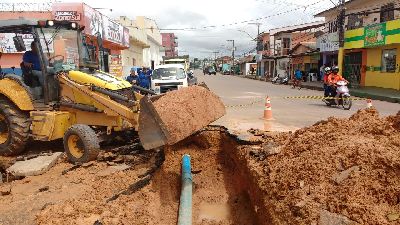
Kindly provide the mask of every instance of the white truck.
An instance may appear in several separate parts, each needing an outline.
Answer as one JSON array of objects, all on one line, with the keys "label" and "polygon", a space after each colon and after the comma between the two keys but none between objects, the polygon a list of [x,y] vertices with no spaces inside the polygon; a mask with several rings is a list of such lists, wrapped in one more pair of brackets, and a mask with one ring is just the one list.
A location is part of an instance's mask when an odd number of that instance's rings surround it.
[{"label": "white truck", "polygon": [[187,73],[189,69],[189,63],[187,59],[179,58],[172,58],[174,59],[169,59],[164,61],[165,66],[166,65],[173,64],[180,64],[184,66],[184,69]]},{"label": "white truck", "polygon": [[188,79],[185,70],[184,66],[180,64],[168,64],[156,66],[152,74],[151,85],[151,89],[155,91],[157,94],[161,94],[170,91],[179,89],[183,87],[188,87]]}]

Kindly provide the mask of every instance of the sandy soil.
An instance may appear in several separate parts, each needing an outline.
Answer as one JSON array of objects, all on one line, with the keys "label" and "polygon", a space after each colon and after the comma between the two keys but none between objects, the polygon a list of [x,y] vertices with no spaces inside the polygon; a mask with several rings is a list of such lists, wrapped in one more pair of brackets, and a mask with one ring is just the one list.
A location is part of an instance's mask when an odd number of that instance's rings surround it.
[{"label": "sandy soil", "polygon": [[223,116],[225,113],[225,107],[219,97],[205,88],[200,86],[192,86],[176,91],[168,92],[162,97],[154,102],[154,106],[160,117],[166,126],[171,136],[168,142],[169,144],[173,144],[187,137]]},{"label": "sandy soil", "polygon": [[[321,210],[344,216],[356,224],[398,224],[400,208],[400,114],[382,119],[374,109],[356,112],[350,119],[329,118],[310,127],[287,133],[276,133],[252,131],[255,136],[251,142],[242,142],[222,128],[209,126],[204,131],[162,151],[146,151],[136,148],[130,152],[125,150],[120,153],[114,151],[102,153],[96,162],[86,164],[66,173],[62,172],[73,166],[62,160],[45,174],[14,181],[0,185],[1,190],[11,187],[11,193],[0,197],[0,224],[89,224],[176,224],[179,204],[181,158],[183,154],[191,154],[194,186],[193,197],[193,224],[319,224]],[[129,165],[129,169],[121,170],[122,163]],[[7,165],[10,159],[2,158],[3,165]]]},{"label": "sandy soil", "polygon": [[193,198],[193,224],[255,224],[255,216],[248,196],[241,186],[236,183],[240,174],[235,166],[220,147],[222,141],[220,128],[208,128],[208,130],[165,150],[165,160],[162,166],[152,175],[148,185],[110,201],[111,197],[146,178],[149,169],[153,167],[157,158],[160,154],[145,152],[136,153],[125,163],[133,167],[120,172],[116,167],[121,165],[120,156],[109,158],[113,153],[105,153],[99,157],[101,161],[93,162],[68,172],[62,176],[63,171],[73,166],[62,161],[45,174],[11,182],[11,194],[4,196],[0,196],[0,204],[7,207],[0,207],[0,224],[83,224],[177,224],[180,190],[180,178],[181,158],[183,154],[191,154],[194,185]]},{"label": "sandy soil", "polygon": [[[241,150],[249,165],[252,177],[258,177],[258,187],[264,195],[263,204],[266,216],[271,224],[318,224],[320,213],[322,209],[342,215],[359,224],[398,224],[399,221],[390,222],[388,218],[389,213],[397,216],[400,211],[400,182],[399,178],[400,170],[400,115],[384,118],[380,118],[377,112],[372,109],[358,112],[348,119],[330,118],[326,121],[322,121],[310,127],[301,129],[293,133],[264,134],[263,146],[249,146]],[[271,151],[280,153],[271,155]]]}]

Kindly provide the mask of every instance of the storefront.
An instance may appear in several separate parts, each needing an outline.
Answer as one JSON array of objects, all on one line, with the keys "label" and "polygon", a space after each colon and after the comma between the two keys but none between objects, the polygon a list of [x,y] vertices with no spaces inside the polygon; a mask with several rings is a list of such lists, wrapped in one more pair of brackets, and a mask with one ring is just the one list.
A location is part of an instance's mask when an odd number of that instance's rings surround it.
[{"label": "storefront", "polygon": [[[125,27],[91,7],[83,3],[54,3],[52,8],[53,18],[54,20],[69,21],[74,21],[85,27],[83,32],[90,37],[87,39],[88,45],[93,45],[101,50],[98,58],[99,63],[101,66],[101,70],[105,71],[117,76],[122,76],[122,71],[121,51],[129,48],[129,30]],[[101,36],[104,45],[99,48],[97,40]]]},{"label": "storefront", "polygon": [[304,72],[305,77],[311,75],[312,78],[307,80],[312,81],[316,81],[318,77],[318,71],[319,53],[304,53],[302,54],[296,55],[292,55],[292,57],[290,63],[290,71],[292,76],[294,75],[294,71],[298,69],[303,72]]},{"label": "storefront", "polygon": [[[42,20],[52,20],[77,22],[81,26],[85,26],[84,32],[87,36],[88,45],[93,45],[97,47],[97,37],[101,37],[103,41],[103,47],[98,57],[98,60],[102,70],[118,76],[122,76],[122,67],[120,58],[121,50],[127,49],[129,46],[129,33],[128,29],[104,15],[83,3],[53,3],[52,12],[14,12],[5,14],[3,19],[17,19],[21,17]],[[8,34],[0,34],[0,47],[4,53],[1,62],[4,73],[13,73],[21,75],[20,63],[22,62],[22,56],[25,52],[16,52],[12,38],[16,34],[10,33]],[[27,50],[30,50],[30,44],[33,40],[32,35],[22,35]],[[15,66],[15,70],[11,68]]]},{"label": "storefront", "polygon": [[400,91],[400,71],[399,67],[400,61],[399,54],[400,56],[400,20],[393,20],[385,23],[375,24],[354,30],[350,30],[345,33],[345,76],[352,79],[359,74],[360,86],[370,86],[395,89]]},{"label": "storefront", "polygon": [[338,65],[338,60],[339,40],[338,33],[336,32],[334,33],[327,33],[322,35],[317,38],[317,48],[319,49],[321,56],[321,61],[318,66],[326,65],[331,67],[332,66]]},{"label": "storefront", "polygon": [[318,69],[320,58],[320,53],[317,51],[315,42],[303,42],[298,44],[291,50],[289,66],[289,72],[293,78],[295,70],[300,69],[298,70],[302,71],[307,78],[310,74],[312,75],[311,81],[317,80],[318,76]]}]

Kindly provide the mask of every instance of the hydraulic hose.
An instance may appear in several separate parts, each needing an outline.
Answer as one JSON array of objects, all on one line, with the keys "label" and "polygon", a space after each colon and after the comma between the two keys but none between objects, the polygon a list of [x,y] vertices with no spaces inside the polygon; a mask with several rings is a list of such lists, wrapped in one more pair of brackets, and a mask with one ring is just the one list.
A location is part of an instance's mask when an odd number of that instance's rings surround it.
[{"label": "hydraulic hose", "polygon": [[156,95],[157,93],[151,90],[135,85],[132,85],[132,88],[143,92],[146,93],[153,95]]},{"label": "hydraulic hose", "polygon": [[192,223],[192,179],[191,172],[190,155],[185,154],[182,159],[182,184],[179,209],[178,221],[178,225],[191,225]]}]

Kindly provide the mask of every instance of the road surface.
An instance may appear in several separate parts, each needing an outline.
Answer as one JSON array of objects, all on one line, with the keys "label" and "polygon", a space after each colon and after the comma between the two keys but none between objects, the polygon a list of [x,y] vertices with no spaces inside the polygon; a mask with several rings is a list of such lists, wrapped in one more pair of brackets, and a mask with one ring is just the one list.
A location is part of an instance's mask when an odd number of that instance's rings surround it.
[{"label": "road surface", "polygon": [[[228,106],[226,115],[215,123],[221,125],[225,126],[234,132],[242,133],[252,128],[274,131],[292,131],[303,127],[308,126],[332,116],[345,118],[350,116],[360,109],[366,108],[366,100],[353,101],[353,107],[349,110],[344,110],[340,108],[326,106],[321,100],[299,99],[284,99],[284,97],[295,96],[322,96],[324,92],[305,89],[300,90],[294,89],[287,85],[275,85],[270,83],[232,76],[226,75],[203,75],[199,69],[194,72],[200,82],[205,82],[211,90],[220,96],[226,106]],[[400,104],[380,101],[373,101],[373,106],[376,107],[382,116],[392,115],[397,113],[400,109]],[[273,117],[272,121],[264,121],[263,114],[265,101],[263,100],[267,96],[271,97],[271,101]],[[228,107],[244,104],[248,104],[255,101],[258,102],[250,106],[238,107]]]}]

